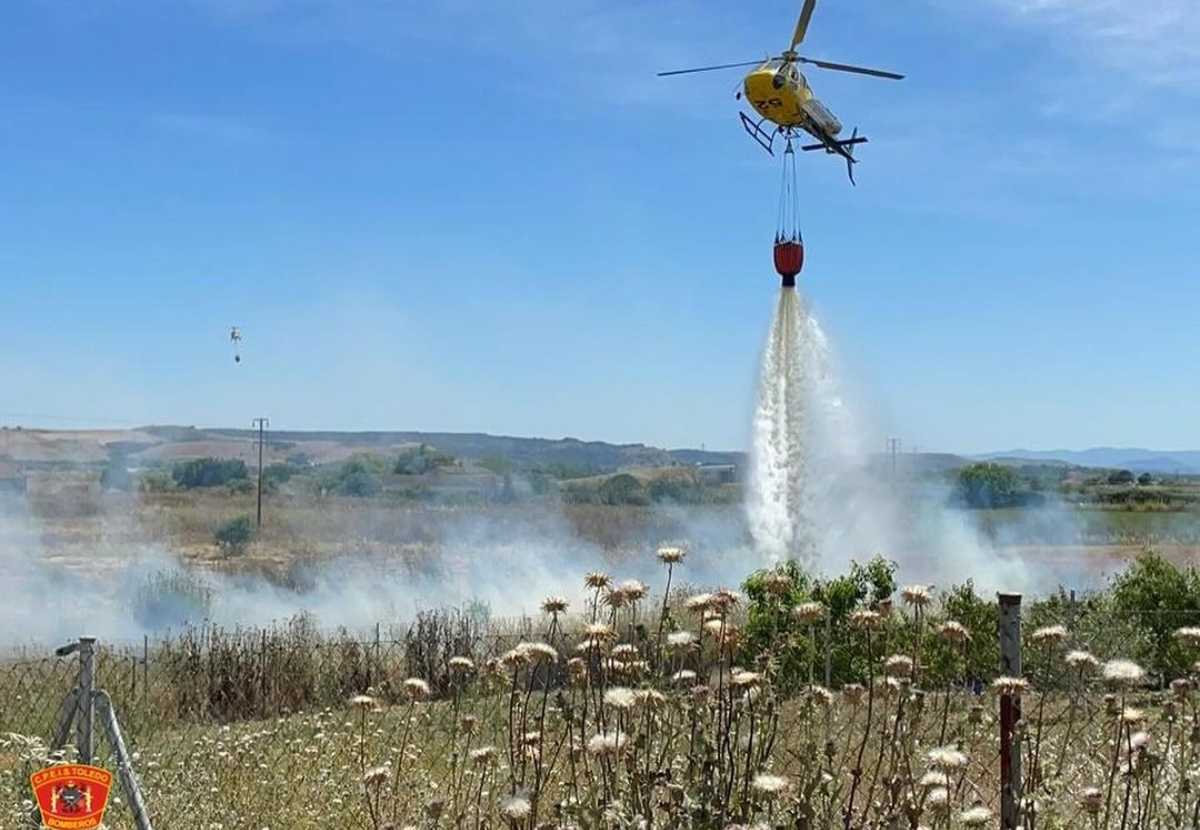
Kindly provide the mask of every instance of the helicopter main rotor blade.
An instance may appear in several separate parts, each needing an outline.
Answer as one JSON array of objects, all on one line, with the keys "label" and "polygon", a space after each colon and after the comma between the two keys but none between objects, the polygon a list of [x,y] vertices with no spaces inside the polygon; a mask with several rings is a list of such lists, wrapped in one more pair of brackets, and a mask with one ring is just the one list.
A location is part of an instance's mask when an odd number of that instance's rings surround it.
[{"label": "helicopter main rotor blade", "polygon": [[802,57],[796,59],[802,63],[815,65],[822,68],[859,74],[896,80],[904,79],[904,75],[886,71],[851,65],[830,62]]},{"label": "helicopter main rotor blade", "polygon": [[768,59],[760,59],[760,60],[702,67],[656,73],[660,77],[694,73],[733,68],[758,65],[763,63]]},{"label": "helicopter main rotor blade", "polygon": [[804,40],[815,6],[816,0],[805,0],[805,2],[795,30],[789,50],[794,50]]}]

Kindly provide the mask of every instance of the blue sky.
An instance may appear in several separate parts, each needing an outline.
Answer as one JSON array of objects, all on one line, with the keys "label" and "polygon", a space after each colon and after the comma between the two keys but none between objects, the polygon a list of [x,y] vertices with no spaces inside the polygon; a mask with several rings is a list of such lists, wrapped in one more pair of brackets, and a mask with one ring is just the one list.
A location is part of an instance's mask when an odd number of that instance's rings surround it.
[{"label": "blue sky", "polygon": [[[779,169],[737,126],[736,71],[659,80],[656,70],[756,58],[786,46],[799,1],[570,0],[500,3],[375,0],[8,0],[0,14],[0,135],[5,197],[0,200],[0,422],[57,426],[174,423],[239,426],[264,413],[280,428],[465,430],[727,448],[746,446],[756,365],[778,289],[770,263]],[[806,54],[907,72],[900,84],[814,70],[808,75],[820,98],[871,137],[851,189],[838,162],[822,156],[801,159],[802,217],[809,258],[801,281],[838,351],[843,374],[873,431],[931,451],[1105,445],[1197,446],[1200,394],[1194,381],[1200,304],[1195,228],[1200,202],[1200,25],[1189,0],[911,0],[823,0],[811,25]],[[232,323],[244,328],[243,363],[235,366],[226,336]]]}]

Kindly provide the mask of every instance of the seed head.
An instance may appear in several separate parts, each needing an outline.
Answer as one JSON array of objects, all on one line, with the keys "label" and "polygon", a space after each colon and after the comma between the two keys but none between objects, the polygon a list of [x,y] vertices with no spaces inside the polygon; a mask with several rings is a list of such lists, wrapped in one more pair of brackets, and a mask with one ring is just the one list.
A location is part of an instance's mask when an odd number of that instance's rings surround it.
[{"label": "seed head", "polygon": [[500,802],[500,808],[503,815],[507,818],[513,821],[519,821],[528,817],[531,811],[531,805],[529,800],[524,796],[519,794],[506,797]]},{"label": "seed head", "polygon": [[1133,707],[1125,706],[1120,713],[1120,718],[1125,724],[1135,725],[1144,722],[1145,718],[1145,714],[1143,710]]},{"label": "seed head", "polygon": [[613,757],[621,753],[625,746],[626,738],[624,734],[612,732],[600,732],[589,739],[587,745],[588,752],[595,756]]},{"label": "seed head", "polygon": [[939,635],[944,639],[950,642],[960,643],[969,641],[971,637],[969,630],[963,625],[956,621],[951,620],[945,622],[938,626],[937,630]]},{"label": "seed head", "polygon": [[637,659],[639,654],[637,646],[627,643],[622,643],[613,647],[611,651],[611,657],[618,662],[630,662]]},{"label": "seed head", "polygon": [[977,805],[965,811],[960,816],[960,820],[964,827],[982,827],[990,823],[992,816],[991,810],[981,805]]},{"label": "seed head", "polygon": [[1104,795],[1103,791],[1095,787],[1087,787],[1081,792],[1080,799],[1084,811],[1094,816],[1098,814],[1104,804]]},{"label": "seed head", "polygon": [[686,599],[684,604],[686,609],[691,612],[702,614],[712,606],[713,599],[713,595],[708,593],[701,593],[690,597]]},{"label": "seed head", "polygon": [[552,614],[557,614],[565,612],[569,606],[567,600],[561,597],[552,596],[545,599],[542,604],[542,609],[545,613]]},{"label": "seed head", "polygon": [[592,589],[602,589],[608,587],[611,581],[609,576],[601,572],[592,571],[586,574],[584,579],[586,587]]},{"label": "seed head", "polygon": [[604,703],[616,709],[624,710],[628,710],[637,704],[637,697],[633,691],[624,687],[611,687],[604,694]]},{"label": "seed head", "polygon": [[778,795],[786,790],[789,785],[788,779],[782,776],[775,775],[764,773],[760,773],[753,778],[752,785],[757,792],[770,797]]},{"label": "seed head", "polygon": [[795,620],[801,624],[812,624],[822,619],[825,614],[825,608],[820,602],[806,602],[798,605],[793,609],[792,613]]},{"label": "seed head", "polygon": [[377,701],[374,697],[364,694],[358,694],[350,698],[349,702],[351,706],[361,709],[371,709],[377,707]]},{"label": "seed head", "polygon": [[930,809],[936,812],[943,812],[949,809],[949,793],[947,788],[942,787],[938,787],[932,789],[928,792],[926,802]]},{"label": "seed head", "polygon": [[451,672],[464,674],[470,672],[474,669],[474,665],[473,661],[466,657],[460,656],[455,656],[448,661],[448,665]]},{"label": "seed head", "polygon": [[929,587],[921,585],[912,585],[904,587],[901,591],[901,598],[908,604],[918,608],[921,608],[929,604],[931,598]]},{"label": "seed head", "polygon": [[683,561],[686,555],[685,549],[678,546],[668,546],[664,545],[659,547],[656,552],[656,556],[662,563],[670,565],[677,564]]},{"label": "seed head", "polygon": [[1034,643],[1048,647],[1057,645],[1067,639],[1069,633],[1065,626],[1061,625],[1052,625],[1036,629],[1031,636]]},{"label": "seed head", "polygon": [[500,658],[500,662],[507,668],[514,671],[519,669],[530,662],[530,655],[525,651],[518,647],[505,652]]},{"label": "seed head", "polygon": [[849,618],[852,626],[860,629],[867,630],[878,628],[881,623],[881,617],[878,612],[868,609],[860,609],[851,613]]},{"label": "seed head", "polygon": [[730,682],[733,686],[741,688],[747,688],[756,687],[761,684],[761,677],[758,673],[742,670],[736,670],[732,673]]},{"label": "seed head", "polygon": [[1002,676],[996,678],[991,685],[993,691],[1002,696],[1019,696],[1028,690],[1029,684],[1025,679],[1021,678]]},{"label": "seed head", "polygon": [[793,587],[793,583],[791,577],[785,573],[778,571],[773,571],[766,574],[763,579],[763,586],[768,593],[777,596],[783,596],[789,593]]},{"label": "seed head", "polygon": [[830,690],[822,686],[816,684],[808,686],[805,690],[805,694],[808,699],[821,706],[829,706],[833,704],[834,700],[834,695]]},{"label": "seed head", "polygon": [[631,579],[622,582],[618,588],[630,602],[636,602],[644,598],[647,594],[649,589],[647,585],[635,579]]},{"label": "seed head", "polygon": [[584,636],[585,640],[595,643],[606,641],[614,637],[615,633],[613,629],[610,625],[603,623],[591,623],[586,626],[584,630]]},{"label": "seed head", "polygon": [[492,762],[497,757],[497,750],[492,746],[484,746],[471,751],[469,755],[470,760],[476,764],[483,764]]},{"label": "seed head", "polygon": [[897,654],[887,658],[884,665],[885,673],[890,676],[899,678],[904,677],[911,677],[913,670],[913,661],[909,656]]},{"label": "seed head", "polygon": [[430,687],[427,682],[420,678],[412,677],[405,680],[403,685],[411,700],[415,701],[424,700],[430,697],[431,693]]},{"label": "seed head", "polygon": [[719,610],[725,611],[739,604],[740,598],[736,592],[723,588],[713,594],[712,601],[713,607]]},{"label": "seed head", "polygon": [[696,642],[696,636],[689,631],[684,630],[673,632],[667,635],[667,643],[669,647],[680,649],[685,648]]},{"label": "seed head", "polygon": [[1099,660],[1085,650],[1072,650],[1064,657],[1068,665],[1081,671],[1093,669],[1099,665]]},{"label": "seed head", "polygon": [[920,780],[919,784],[922,788],[927,789],[938,787],[947,787],[949,783],[948,776],[943,772],[936,770],[932,770],[925,773]]},{"label": "seed head", "polygon": [[543,642],[523,642],[518,644],[516,650],[524,654],[531,663],[546,662],[556,662],[558,659],[558,653],[553,647]]},{"label": "seed head", "polygon": [[684,669],[677,672],[672,676],[672,681],[677,684],[683,685],[694,681],[696,677],[696,673],[691,670]]},{"label": "seed head", "polygon": [[1181,627],[1174,632],[1174,637],[1189,646],[1196,646],[1200,645],[1200,627]]},{"label": "seed head", "polygon": [[387,766],[377,766],[368,769],[363,773],[362,778],[363,783],[369,787],[376,787],[381,785],[389,778],[390,772]]},{"label": "seed head", "polygon": [[1178,678],[1170,682],[1170,688],[1173,694],[1180,700],[1186,699],[1192,689],[1192,682],[1186,678]]},{"label": "seed head", "polygon": [[1103,667],[1103,676],[1106,681],[1119,686],[1132,686],[1141,682],[1145,676],[1145,670],[1132,661],[1123,659],[1115,659],[1105,663]]},{"label": "seed head", "polygon": [[927,757],[931,766],[944,772],[959,769],[967,764],[968,758],[964,753],[953,747],[941,747],[929,751]]}]

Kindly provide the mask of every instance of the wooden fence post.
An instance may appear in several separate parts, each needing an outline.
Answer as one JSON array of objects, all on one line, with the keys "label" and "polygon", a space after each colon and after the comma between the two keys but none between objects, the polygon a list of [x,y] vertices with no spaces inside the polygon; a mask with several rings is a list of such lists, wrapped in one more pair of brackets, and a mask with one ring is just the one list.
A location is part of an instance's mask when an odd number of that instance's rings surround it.
[{"label": "wooden fence post", "polygon": [[[1000,697],[1001,830],[1018,830],[1021,826],[1021,808],[1022,790],[1020,734],[1021,704],[1020,695],[1004,694]],[[1021,594],[999,593],[999,613],[1000,672],[1002,676],[1017,678],[1022,677],[1021,656]]]}]

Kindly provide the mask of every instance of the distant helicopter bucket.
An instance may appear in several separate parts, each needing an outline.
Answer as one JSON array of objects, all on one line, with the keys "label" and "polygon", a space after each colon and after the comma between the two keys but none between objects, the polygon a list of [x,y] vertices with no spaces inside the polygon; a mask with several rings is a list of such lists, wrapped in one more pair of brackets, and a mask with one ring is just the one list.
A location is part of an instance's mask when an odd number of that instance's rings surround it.
[{"label": "distant helicopter bucket", "polygon": [[775,269],[781,278],[783,287],[795,287],[795,277],[802,271],[804,260],[804,251],[802,234],[799,225],[799,196],[797,179],[796,160],[791,138],[789,136],[783,156],[783,169],[779,203],[778,218],[773,252]]}]

